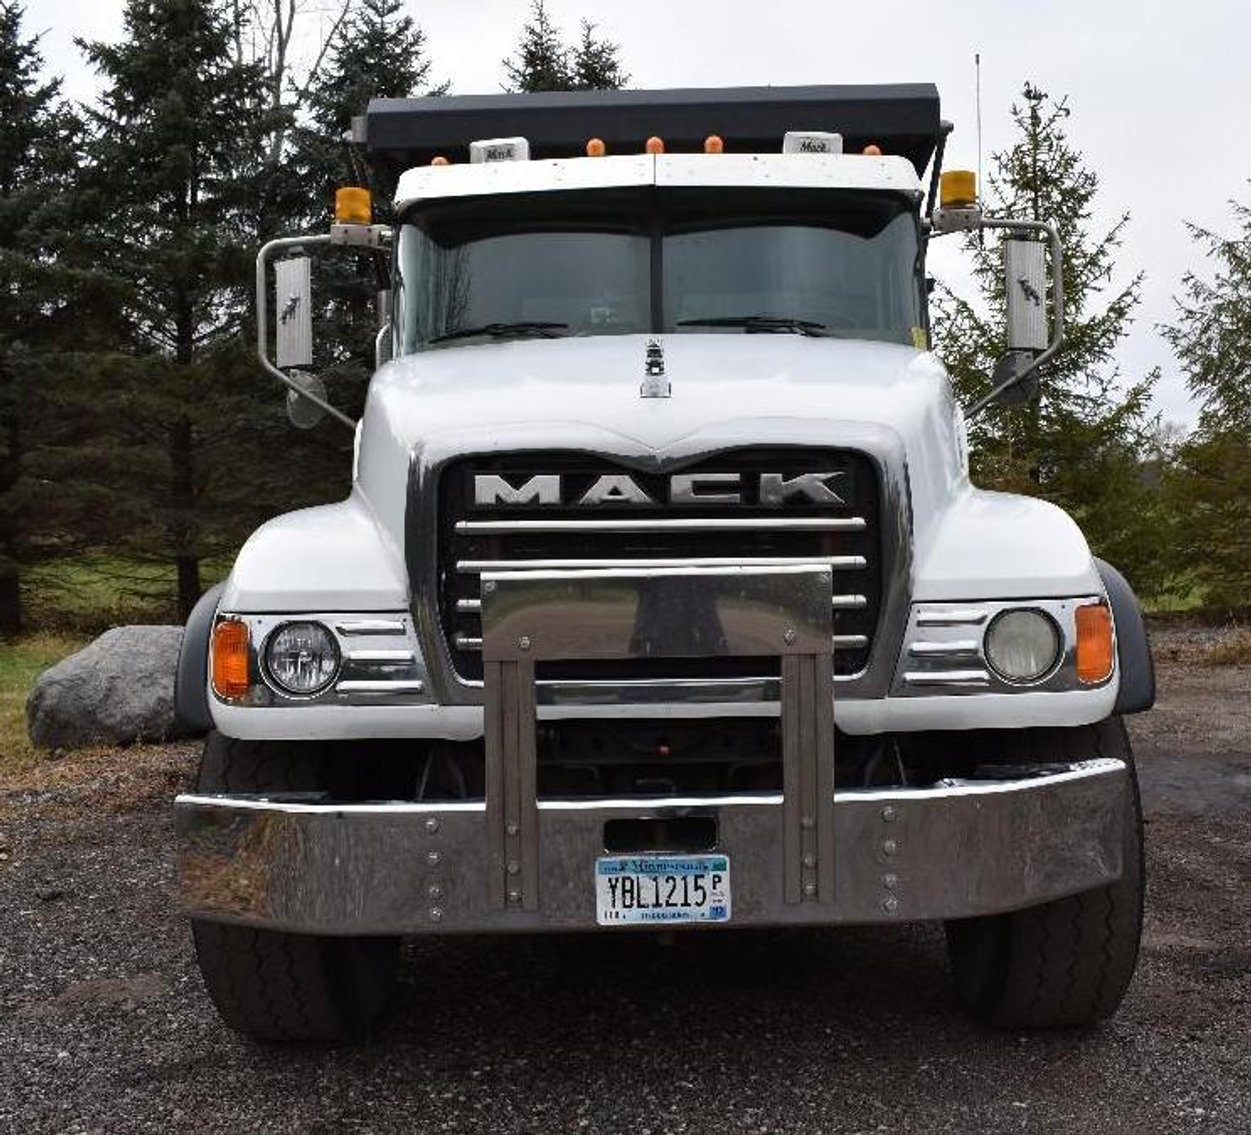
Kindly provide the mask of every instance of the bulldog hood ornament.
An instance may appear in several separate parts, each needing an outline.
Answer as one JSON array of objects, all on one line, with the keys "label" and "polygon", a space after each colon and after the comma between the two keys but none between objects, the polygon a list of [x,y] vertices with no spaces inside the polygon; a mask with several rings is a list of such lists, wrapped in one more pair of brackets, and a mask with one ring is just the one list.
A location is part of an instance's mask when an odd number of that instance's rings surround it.
[{"label": "bulldog hood ornament", "polygon": [[659,338],[647,341],[644,372],[645,376],[640,391],[641,398],[668,398],[671,394],[671,386],[666,376],[663,345]]}]

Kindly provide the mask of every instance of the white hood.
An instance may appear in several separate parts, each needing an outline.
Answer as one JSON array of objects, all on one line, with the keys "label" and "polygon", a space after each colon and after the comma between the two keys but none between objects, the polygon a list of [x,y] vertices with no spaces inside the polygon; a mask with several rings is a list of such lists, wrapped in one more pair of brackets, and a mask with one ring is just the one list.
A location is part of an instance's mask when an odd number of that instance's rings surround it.
[{"label": "white hood", "polygon": [[402,530],[408,463],[414,447],[433,446],[451,452],[481,452],[543,446],[615,451],[646,464],[650,456],[661,462],[698,451],[700,437],[734,437],[741,444],[784,437],[796,444],[839,446],[864,433],[862,426],[891,432],[905,451],[915,490],[934,496],[917,514],[931,517],[940,498],[966,479],[962,426],[945,373],[933,355],[899,345],[776,334],[725,333],[661,335],[670,398],[642,398],[647,336],[621,336],[517,341],[433,350],[396,361],[377,374],[372,387],[363,426],[358,486],[397,541]]}]

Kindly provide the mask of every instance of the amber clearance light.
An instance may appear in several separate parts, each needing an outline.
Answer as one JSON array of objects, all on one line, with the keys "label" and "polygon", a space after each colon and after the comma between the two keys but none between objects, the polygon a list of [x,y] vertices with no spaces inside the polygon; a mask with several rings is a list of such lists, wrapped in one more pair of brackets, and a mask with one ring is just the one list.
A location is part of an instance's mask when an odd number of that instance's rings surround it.
[{"label": "amber clearance light", "polygon": [[245,697],[250,690],[249,655],[250,638],[247,623],[236,619],[223,619],[214,627],[211,648],[211,672],[213,689],[222,698],[235,700]]},{"label": "amber clearance light", "polygon": [[1114,640],[1112,616],[1109,608],[1104,602],[1079,607],[1076,612],[1076,627],[1077,635],[1076,664],[1077,676],[1081,682],[1090,684],[1104,681],[1112,674],[1114,660]]}]

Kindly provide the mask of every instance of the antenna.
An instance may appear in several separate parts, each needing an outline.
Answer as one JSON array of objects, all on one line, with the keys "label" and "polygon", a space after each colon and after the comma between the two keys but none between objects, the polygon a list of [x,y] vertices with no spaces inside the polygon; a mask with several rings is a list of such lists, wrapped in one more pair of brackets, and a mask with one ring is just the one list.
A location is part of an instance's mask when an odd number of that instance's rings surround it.
[{"label": "antenna", "polygon": [[[984,201],[984,187],[982,161],[982,118],[980,72],[980,52],[975,52],[975,109],[977,144],[977,190],[979,198]],[[978,229],[978,236],[979,245],[984,248],[984,230]]]}]

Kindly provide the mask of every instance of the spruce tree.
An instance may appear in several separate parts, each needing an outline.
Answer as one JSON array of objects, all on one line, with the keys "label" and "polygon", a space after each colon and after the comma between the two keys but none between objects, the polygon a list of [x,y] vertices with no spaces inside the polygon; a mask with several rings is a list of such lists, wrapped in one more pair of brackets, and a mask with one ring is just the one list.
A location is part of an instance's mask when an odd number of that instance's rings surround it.
[{"label": "spruce tree", "polygon": [[115,458],[104,465],[117,501],[120,549],[156,556],[174,565],[178,614],[185,618],[201,591],[201,561],[230,547],[265,508],[263,488],[252,474],[262,462],[254,447],[265,426],[255,370],[247,364],[242,329],[247,325],[253,252],[251,197],[266,135],[261,69],[236,57],[234,27],[219,0],[127,0],[120,42],[80,44],[106,83],[98,105],[93,111],[83,181],[85,200],[81,247],[114,281],[120,337],[118,356],[96,361],[99,396],[110,411]]},{"label": "spruce tree", "polygon": [[619,58],[619,44],[595,37],[595,25],[584,18],[581,23],[581,38],[572,53],[571,76],[573,88],[583,90],[612,90],[624,88],[630,79]]},{"label": "spruce tree", "polygon": [[1177,322],[1161,329],[1180,362],[1190,391],[1200,404],[1200,418],[1193,433],[1180,447],[1169,487],[1184,522],[1178,525],[1178,536],[1189,573],[1210,603],[1232,606],[1251,604],[1251,235],[1251,207],[1231,201],[1237,231],[1230,237],[1193,225],[1188,226],[1195,244],[1204,249],[1213,268],[1210,277],[1189,271],[1182,280],[1182,296],[1176,300]]},{"label": "spruce tree", "polygon": [[[1040,395],[1025,406],[992,406],[970,424],[970,462],[973,481],[983,487],[1036,495],[1062,506],[1080,522],[1095,552],[1117,564],[1143,592],[1161,590],[1171,569],[1159,495],[1140,474],[1155,423],[1148,406],[1156,374],[1125,385],[1113,364],[1114,351],[1125,335],[1140,299],[1141,273],[1118,285],[1113,279],[1128,214],[1122,214],[1105,232],[1092,232],[1092,211],[1100,180],[1066,136],[1070,108],[1028,83],[1011,111],[1018,137],[1008,149],[993,156],[985,201],[989,215],[1054,222],[1064,247],[1065,340],[1059,354],[1042,368]],[[995,360],[1005,350],[1005,298],[999,242],[993,232],[965,239],[978,291],[976,298],[963,298],[940,286],[935,303],[935,349],[947,366],[959,397],[967,403],[988,391]]]},{"label": "spruce tree", "polygon": [[620,89],[630,80],[619,58],[619,45],[595,36],[596,25],[585,19],[581,21],[580,38],[576,44],[567,44],[560,30],[550,20],[542,0],[533,0],[530,20],[524,27],[516,55],[503,61],[509,90],[519,92]]},{"label": "spruce tree", "polygon": [[14,3],[0,3],[0,119],[5,125],[0,134],[0,634],[14,634],[23,630],[22,572],[43,549],[50,552],[56,548],[56,523],[48,492],[40,486],[42,447],[48,440],[37,406],[43,401],[42,381],[48,375],[47,356],[62,342],[66,329],[65,286],[52,240],[57,205],[75,166],[75,120],[59,97],[59,81],[41,78],[43,62],[35,39],[23,37],[23,7]]},{"label": "spruce tree", "polygon": [[505,60],[504,65],[510,91],[523,92],[557,91],[573,89],[574,83],[570,65],[569,52],[560,32],[548,17],[543,0],[533,0],[530,21],[524,25],[516,56]]}]

